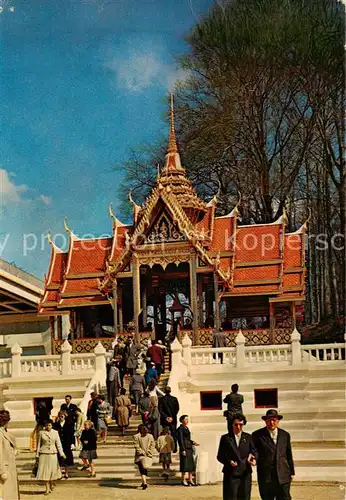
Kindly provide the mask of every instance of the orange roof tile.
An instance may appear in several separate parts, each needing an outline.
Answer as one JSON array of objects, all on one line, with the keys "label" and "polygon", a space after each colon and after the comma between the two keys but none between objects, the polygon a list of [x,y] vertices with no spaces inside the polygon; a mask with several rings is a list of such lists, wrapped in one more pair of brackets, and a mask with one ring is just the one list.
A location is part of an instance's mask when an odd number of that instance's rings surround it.
[{"label": "orange roof tile", "polygon": [[300,233],[289,233],[285,234],[284,241],[284,269],[289,268],[295,267],[299,267],[303,265],[302,258],[302,246],[304,239],[304,234]]},{"label": "orange roof tile", "polygon": [[241,268],[235,268],[234,273],[234,283],[236,286],[238,280],[260,280],[272,278],[276,279],[280,277],[280,265],[269,265],[267,266],[261,266]]},{"label": "orange roof tile", "polygon": [[95,294],[97,295],[101,293],[98,287],[98,282],[97,278],[83,278],[79,279],[66,279],[63,287],[61,291],[62,294],[67,294],[76,293],[77,296],[79,292],[85,292],[90,291],[90,294]]},{"label": "orange roof tile", "polygon": [[67,259],[68,255],[67,252],[58,252],[53,244],[52,248],[50,264],[46,282],[46,288],[50,288],[48,287],[60,284],[59,285],[63,282],[63,277],[64,271],[66,267]]},{"label": "orange roof tile", "polygon": [[59,299],[59,292],[55,291],[48,291],[50,290],[46,291],[40,304],[41,307],[45,307],[45,303],[46,304],[52,305],[52,303],[58,303]]},{"label": "orange roof tile", "polygon": [[294,286],[297,286],[302,284],[302,273],[292,273],[288,274],[284,274],[283,277],[283,286],[284,290],[286,287]]},{"label": "orange roof tile", "polygon": [[280,239],[282,227],[282,224],[270,224],[266,225],[238,226],[236,236],[236,262],[245,262],[267,260],[280,258],[281,251],[280,246]]},{"label": "orange roof tile", "polygon": [[131,231],[132,227],[133,226],[120,226],[116,228],[116,238],[112,237],[112,244],[111,253],[109,259],[110,263],[116,260],[122,252],[125,247],[126,243],[126,239],[125,235],[127,231]]},{"label": "orange roof tile", "polygon": [[214,219],[214,224],[212,241],[209,250],[212,252],[227,250],[233,250],[232,234],[233,236],[234,218],[232,217],[221,217]]},{"label": "orange roof tile", "polygon": [[69,251],[68,267],[67,268],[66,275],[100,272],[105,270],[105,264],[111,248],[112,242],[112,238],[100,238],[96,239],[92,239],[78,240],[80,239],[71,240],[71,245]]},{"label": "orange roof tile", "polygon": [[107,298],[101,295],[96,297],[92,296],[80,297],[66,298],[61,299],[58,306],[59,308],[63,306],[71,307],[75,306],[90,305],[96,305],[109,304]]},{"label": "orange roof tile", "polygon": [[211,232],[212,225],[214,220],[215,207],[213,206],[208,206],[205,214],[202,220],[197,223],[196,227],[198,231],[203,232],[206,236],[210,236]]},{"label": "orange roof tile", "polygon": [[267,284],[265,285],[260,285],[242,286],[238,286],[234,288],[232,288],[231,292],[233,293],[240,294],[240,295],[245,293],[248,294],[253,292],[254,293],[260,293],[260,292],[264,294],[272,292],[276,292],[280,291],[278,285],[272,284]]}]

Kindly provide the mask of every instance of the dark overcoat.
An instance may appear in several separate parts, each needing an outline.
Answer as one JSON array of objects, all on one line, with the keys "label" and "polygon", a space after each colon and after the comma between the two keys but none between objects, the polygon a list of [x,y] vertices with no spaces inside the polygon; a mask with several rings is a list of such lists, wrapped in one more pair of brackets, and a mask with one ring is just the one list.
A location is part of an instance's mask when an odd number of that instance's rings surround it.
[{"label": "dark overcoat", "polygon": [[290,435],[287,431],[278,428],[277,443],[275,444],[271,437],[269,432],[266,427],[255,431],[252,435],[254,444],[257,450],[258,456],[257,465],[258,483],[271,483],[273,476],[273,469],[276,473],[279,484],[285,484],[290,482],[292,477],[295,473],[291,446]]},{"label": "dark overcoat", "polygon": [[[223,464],[223,500],[234,500],[238,499],[246,500],[250,500],[251,490],[251,481],[252,467],[248,462],[248,458],[250,454],[257,456],[256,450],[251,435],[243,431],[238,446],[233,432],[221,437],[217,456],[217,460]],[[234,467],[231,465],[231,461],[236,462],[238,465]]]}]

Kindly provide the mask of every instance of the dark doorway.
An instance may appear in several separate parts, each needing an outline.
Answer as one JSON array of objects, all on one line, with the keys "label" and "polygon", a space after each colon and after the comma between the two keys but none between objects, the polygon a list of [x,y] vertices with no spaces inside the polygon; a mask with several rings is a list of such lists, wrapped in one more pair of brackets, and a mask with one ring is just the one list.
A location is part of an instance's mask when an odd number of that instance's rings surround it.
[{"label": "dark doorway", "polygon": [[255,408],[277,408],[278,406],[278,389],[276,388],[272,388],[268,389],[255,389],[254,392]]},{"label": "dark doorway", "polygon": [[200,398],[201,410],[222,410],[222,392],[220,391],[201,391],[200,394]]}]

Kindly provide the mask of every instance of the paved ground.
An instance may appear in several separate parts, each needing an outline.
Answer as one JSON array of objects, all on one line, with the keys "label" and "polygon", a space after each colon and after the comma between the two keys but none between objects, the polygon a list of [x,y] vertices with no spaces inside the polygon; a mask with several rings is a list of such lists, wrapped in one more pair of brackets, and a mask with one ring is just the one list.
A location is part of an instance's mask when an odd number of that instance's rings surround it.
[{"label": "paved ground", "polygon": [[[53,500],[136,500],[141,497],[144,500],[180,500],[186,498],[190,499],[219,500],[222,498],[221,485],[203,486],[192,488],[186,488],[179,486],[151,486],[145,491],[139,490],[132,486],[127,487],[123,486],[115,487],[85,484],[85,486],[66,482],[63,483],[59,482],[54,492],[46,498]],[[292,485],[291,491],[293,500],[344,500],[346,490],[344,486],[333,484],[323,484],[305,483],[304,485],[300,484]],[[21,487],[21,500],[37,498],[44,498],[44,488],[40,486],[30,485],[25,485]],[[254,485],[251,500],[259,500],[259,497],[256,484]]]}]

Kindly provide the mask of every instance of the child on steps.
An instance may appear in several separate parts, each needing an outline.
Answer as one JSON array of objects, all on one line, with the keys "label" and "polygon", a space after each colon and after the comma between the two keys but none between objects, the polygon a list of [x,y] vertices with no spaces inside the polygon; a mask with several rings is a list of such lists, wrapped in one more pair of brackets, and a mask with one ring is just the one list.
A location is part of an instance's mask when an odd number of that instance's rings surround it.
[{"label": "child on steps", "polygon": [[168,427],[164,427],[160,435],[157,440],[156,447],[159,453],[159,460],[162,465],[163,471],[162,476],[167,479],[173,472],[170,467],[172,460],[172,452],[174,449],[174,441],[171,435]]}]

